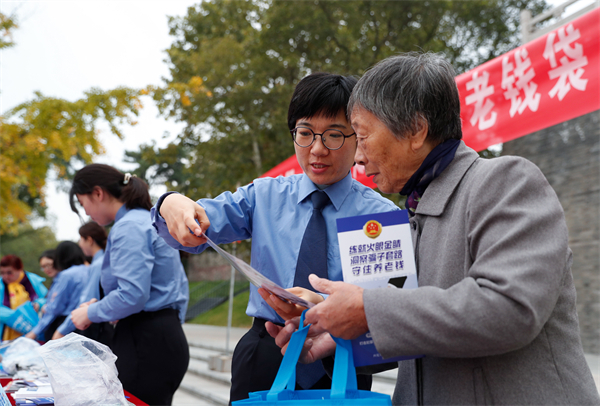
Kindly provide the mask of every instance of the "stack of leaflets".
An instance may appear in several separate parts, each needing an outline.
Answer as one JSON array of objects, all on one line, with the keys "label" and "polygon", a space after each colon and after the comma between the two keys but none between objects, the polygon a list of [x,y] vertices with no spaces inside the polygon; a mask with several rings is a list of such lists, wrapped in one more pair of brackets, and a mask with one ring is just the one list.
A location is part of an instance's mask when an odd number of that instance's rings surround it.
[{"label": "stack of leaflets", "polygon": [[53,406],[54,404],[54,398],[52,397],[44,397],[42,398],[21,398],[15,399],[15,405],[19,406],[20,405],[38,405]]},{"label": "stack of leaflets", "polygon": [[54,396],[50,383],[43,381],[34,381],[32,382],[28,382],[29,386],[21,388],[12,394],[15,400],[15,405],[54,405]]}]

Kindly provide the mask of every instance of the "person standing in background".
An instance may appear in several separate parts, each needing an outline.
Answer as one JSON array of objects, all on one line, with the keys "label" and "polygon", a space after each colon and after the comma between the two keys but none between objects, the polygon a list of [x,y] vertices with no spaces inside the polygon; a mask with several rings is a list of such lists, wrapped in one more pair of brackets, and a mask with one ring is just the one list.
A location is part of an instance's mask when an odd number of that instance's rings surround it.
[{"label": "person standing in background", "polygon": [[[6,307],[14,310],[30,300],[37,312],[44,305],[46,295],[48,291],[43,284],[44,278],[32,273],[24,271],[21,258],[15,255],[5,255],[0,261],[0,273],[2,277],[2,282],[0,285],[0,296],[1,304]],[[0,319],[0,331],[2,331],[2,340],[12,340],[21,336],[22,334],[6,325]]]},{"label": "person standing in background", "polygon": [[41,339],[43,334],[44,340],[50,340],[53,336],[56,330],[79,304],[79,298],[88,278],[88,265],[84,262],[86,261],[84,253],[76,243],[69,241],[63,241],[57,247],[55,251],[55,267],[58,272],[55,277],[48,293],[47,303],[46,303],[43,314],[37,325],[26,335],[27,338],[36,339]]},{"label": "person standing in background", "polygon": [[[88,222],[79,228],[80,238],[78,244],[86,256],[92,258],[86,285],[83,289],[81,296],[79,300],[79,304],[85,303],[93,299],[100,300],[104,297],[104,293],[100,283],[101,272],[104,255],[104,251],[107,241],[107,234],[105,228],[94,222]],[[69,333],[74,331],[89,338],[97,341],[110,347],[112,343],[112,338],[114,334],[114,327],[110,322],[93,323],[90,327],[85,330],[77,330],[72,321],[70,314],[55,332],[52,339],[58,339]]]},{"label": "person standing in background", "polygon": [[58,272],[54,266],[55,249],[45,250],[40,256],[39,259],[40,269],[50,278],[54,278]]}]

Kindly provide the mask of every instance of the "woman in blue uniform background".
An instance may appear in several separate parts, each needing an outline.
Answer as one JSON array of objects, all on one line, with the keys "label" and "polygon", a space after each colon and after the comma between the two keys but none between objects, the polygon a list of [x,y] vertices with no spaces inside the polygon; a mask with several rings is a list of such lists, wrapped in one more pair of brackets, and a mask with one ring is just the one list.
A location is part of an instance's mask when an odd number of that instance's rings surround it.
[{"label": "woman in blue uniform background", "polygon": [[85,263],[85,256],[82,250],[76,243],[69,241],[63,241],[57,247],[55,253],[54,266],[58,272],[54,279],[47,296],[47,301],[41,318],[38,323],[25,337],[33,339],[41,339],[43,334],[43,338],[48,339],[52,338],[55,331],[78,305],[81,292],[87,280],[88,274],[88,267]]},{"label": "woman in blue uniform background", "polygon": [[146,183],[137,177],[122,173],[111,166],[100,164],[90,164],[76,173],[70,193],[71,207],[77,214],[76,199],[93,221],[103,226],[115,222],[108,236],[101,273],[101,282],[105,296],[100,300],[91,300],[72,312],[72,320],[77,329],[84,330],[92,323],[118,321],[114,334],[112,349],[118,358],[116,364],[124,389],[150,405],[170,405],[174,394],[185,374],[189,361],[189,349],[181,324],[184,320],[188,297],[188,285],[178,251],[168,246],[157,234],[151,223],[150,210],[152,206]]},{"label": "woman in blue uniform background", "polygon": [[[94,299],[100,300],[105,296],[100,285],[101,270],[104,256],[104,251],[107,241],[107,234],[105,228],[94,222],[89,222],[79,227],[79,233],[80,237],[78,244],[86,256],[93,259],[89,268],[88,279],[79,299],[79,305]],[[52,339],[58,339],[71,332],[75,331],[80,334],[97,341],[110,347],[112,343],[112,338],[114,334],[114,326],[108,322],[94,323],[86,330],[77,330],[70,317],[67,317],[61,325],[55,332]]]}]

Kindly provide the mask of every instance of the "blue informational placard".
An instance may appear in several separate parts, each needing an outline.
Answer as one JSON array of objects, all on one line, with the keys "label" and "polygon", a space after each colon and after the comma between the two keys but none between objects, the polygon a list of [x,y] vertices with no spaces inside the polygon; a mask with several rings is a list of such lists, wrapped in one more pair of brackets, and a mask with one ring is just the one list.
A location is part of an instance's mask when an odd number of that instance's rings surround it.
[{"label": "blue informational placard", "polygon": [[0,406],[11,406],[10,400],[8,399],[7,395],[4,390],[2,386],[0,384]]},{"label": "blue informational placard", "polygon": [[[406,210],[372,214],[337,219],[338,237],[343,276],[344,281],[368,289],[372,288],[413,289],[418,287],[415,260],[408,214]],[[355,365],[360,366],[411,359],[417,357],[397,357],[384,359],[375,347],[370,331],[353,340],[352,345]]]}]

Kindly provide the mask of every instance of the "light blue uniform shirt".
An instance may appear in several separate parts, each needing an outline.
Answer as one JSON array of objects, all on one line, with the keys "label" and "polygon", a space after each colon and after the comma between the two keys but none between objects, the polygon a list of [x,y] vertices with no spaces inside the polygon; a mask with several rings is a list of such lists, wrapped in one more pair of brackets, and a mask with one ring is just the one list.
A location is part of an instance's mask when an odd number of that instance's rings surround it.
[{"label": "light blue uniform shirt", "polygon": [[[313,210],[310,194],[319,188],[307,176],[303,174],[288,177],[266,178],[257,179],[251,184],[240,188],[234,193],[226,192],[213,199],[202,199],[197,202],[205,209],[211,225],[206,232],[209,238],[218,244],[230,243],[235,241],[252,238],[251,266],[285,289],[293,287],[296,265],[302,239]],[[400,210],[394,203],[356,181],[349,174],[345,178],[324,189],[332,202],[321,211],[327,223],[328,251],[328,269],[329,279],[338,281],[343,279],[337,234],[336,219],[351,216]],[[246,313],[250,316],[279,322],[283,321],[259,295],[255,286],[251,284],[250,297]],[[197,247],[185,247],[178,243],[169,233],[164,219],[158,212],[155,206],[152,210],[153,223],[159,234],[172,247],[194,253],[201,253],[209,244],[201,245]],[[157,205],[165,198],[164,194]]]},{"label": "light blue uniform shirt", "polygon": [[[86,302],[94,298],[100,300],[100,292],[99,288],[101,271],[104,254],[104,250],[99,250],[93,256],[91,265],[89,266],[88,273],[88,278],[79,299],[79,304]],[[66,335],[72,332],[76,329],[69,315],[61,325],[57,329],[61,334]]]},{"label": "light blue uniform shirt", "polygon": [[[66,316],[70,316],[71,311],[78,307],[81,293],[87,281],[89,267],[86,265],[76,265],[58,273],[54,278],[53,283],[48,293],[45,311],[38,323],[32,330],[38,337],[55,318],[62,315]],[[48,341],[53,337],[45,337]]]},{"label": "light blue uniform shirt", "polygon": [[90,305],[88,309],[88,318],[95,323],[119,320],[142,311],[151,312],[171,308],[178,310],[181,322],[184,321],[189,296],[187,279],[177,250],[171,248],[159,237],[152,225],[150,213],[146,210],[140,208],[128,210],[124,204],[117,212],[114,224],[109,234],[101,271],[101,282],[105,295],[104,299]]}]

